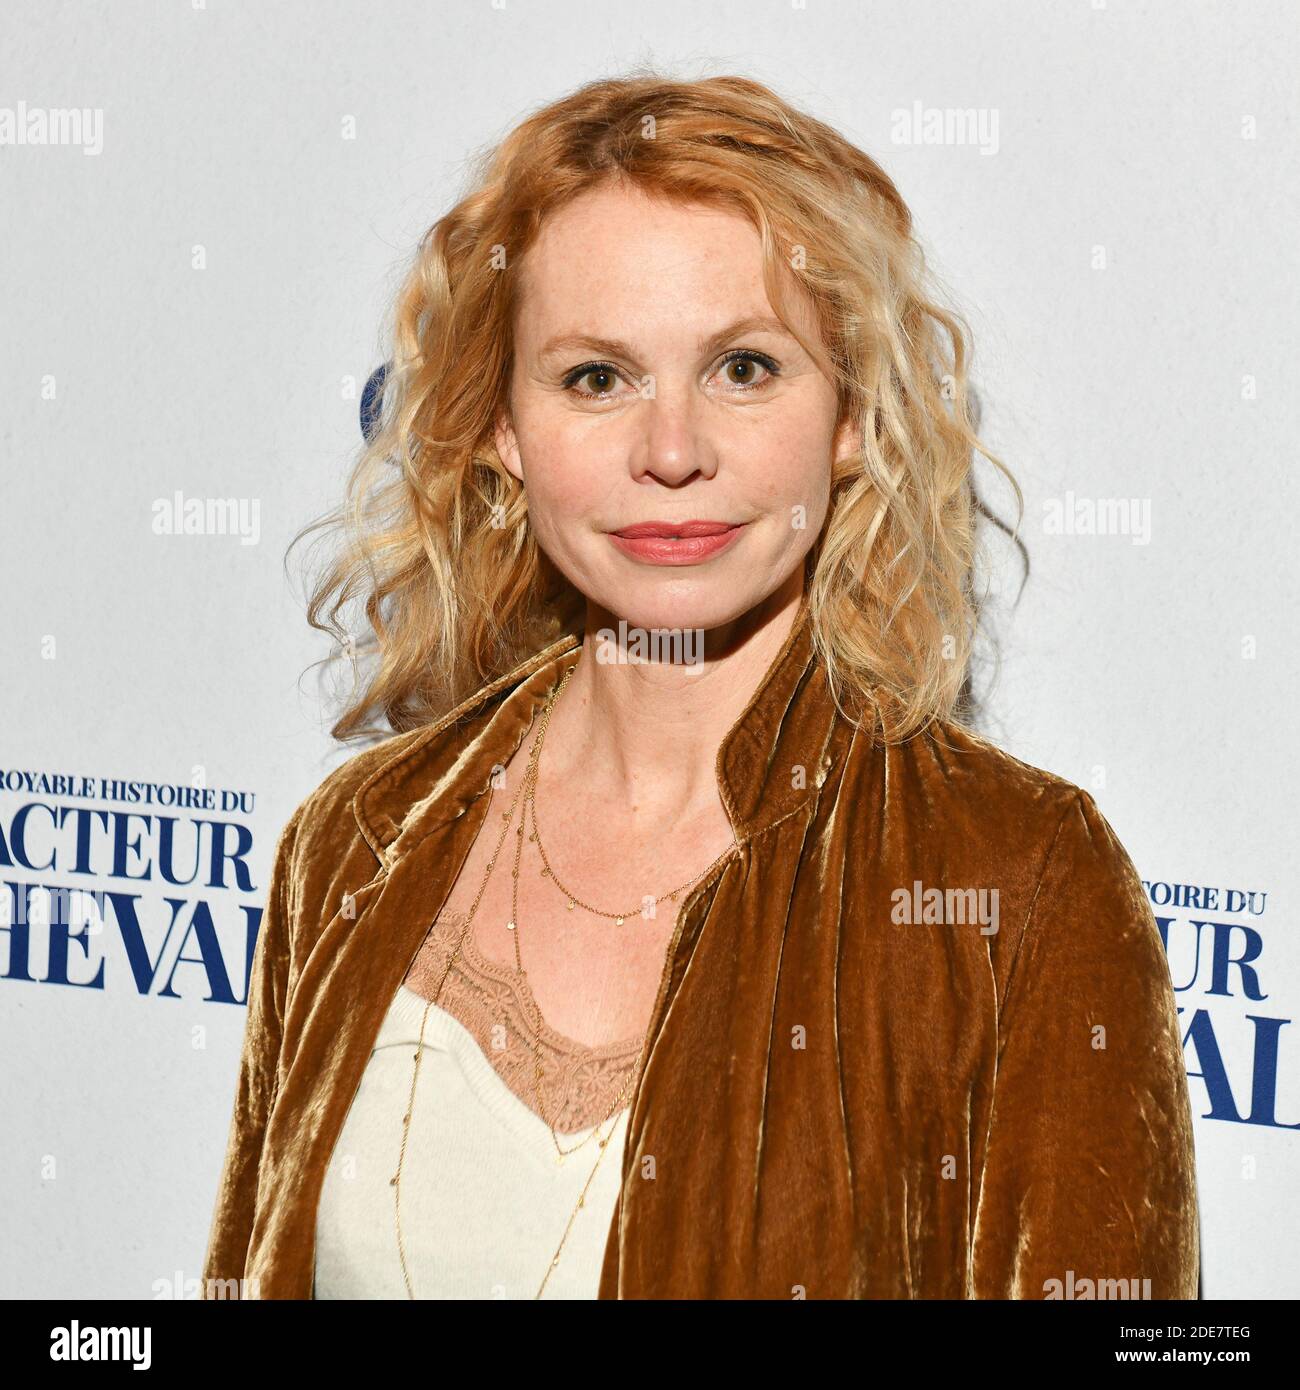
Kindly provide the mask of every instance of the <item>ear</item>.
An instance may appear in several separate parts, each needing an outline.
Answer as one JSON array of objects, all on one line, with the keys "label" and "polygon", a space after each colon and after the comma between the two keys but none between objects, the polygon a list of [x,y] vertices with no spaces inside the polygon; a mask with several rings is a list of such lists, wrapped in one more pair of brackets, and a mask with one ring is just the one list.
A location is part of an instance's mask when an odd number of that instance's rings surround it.
[{"label": "ear", "polygon": [[503,413],[497,417],[494,432],[496,446],[499,457],[506,468],[518,481],[523,482],[523,474],[518,443],[514,430],[507,416]]},{"label": "ear", "polygon": [[833,453],[836,464],[862,450],[863,445],[858,424],[852,411],[848,411],[837,427],[833,441]]}]

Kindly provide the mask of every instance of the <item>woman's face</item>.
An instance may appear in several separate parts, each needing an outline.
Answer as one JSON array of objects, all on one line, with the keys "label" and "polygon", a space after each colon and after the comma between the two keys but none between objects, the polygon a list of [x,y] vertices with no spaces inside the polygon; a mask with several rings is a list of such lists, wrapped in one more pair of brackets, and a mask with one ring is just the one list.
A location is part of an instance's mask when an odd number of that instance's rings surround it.
[{"label": "woman's face", "polygon": [[[774,314],[763,285],[760,236],[746,220],[729,212],[650,198],[635,189],[611,187],[587,193],[550,217],[524,263],[508,420],[499,422],[495,442],[504,465],[525,484],[531,523],[541,549],[590,602],[634,627],[714,629],[735,620],[778,591],[796,596],[802,591],[804,558],[818,536],[828,508],[832,459],[855,448],[850,422],[837,432],[835,387]],[[721,522],[738,528],[719,542],[621,542],[614,533],[641,523]],[[811,305],[801,296],[797,324],[809,341],[819,341]]]}]

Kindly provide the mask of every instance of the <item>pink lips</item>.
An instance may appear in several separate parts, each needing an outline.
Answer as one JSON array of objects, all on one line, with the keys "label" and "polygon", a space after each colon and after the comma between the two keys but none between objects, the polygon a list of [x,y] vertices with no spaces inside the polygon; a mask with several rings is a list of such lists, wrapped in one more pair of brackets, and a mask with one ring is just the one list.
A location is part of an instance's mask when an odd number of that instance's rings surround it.
[{"label": "pink lips", "polygon": [[651,521],[628,526],[610,534],[611,541],[625,554],[654,564],[675,565],[693,564],[720,553],[734,543],[743,531],[745,523],[736,524],[718,521],[691,520],[682,522]]}]

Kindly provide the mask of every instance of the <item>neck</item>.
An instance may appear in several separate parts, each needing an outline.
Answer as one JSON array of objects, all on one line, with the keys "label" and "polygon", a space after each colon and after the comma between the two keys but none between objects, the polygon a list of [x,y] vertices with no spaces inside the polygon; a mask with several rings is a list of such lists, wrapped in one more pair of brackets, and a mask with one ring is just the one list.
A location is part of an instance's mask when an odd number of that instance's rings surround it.
[{"label": "neck", "polygon": [[589,804],[623,808],[647,828],[693,818],[717,806],[719,799],[715,762],[722,740],[740,717],[790,633],[802,596],[802,572],[796,571],[793,581],[733,622],[704,630],[698,648],[684,654],[665,642],[663,652],[637,653],[618,641],[612,646],[600,633],[620,633],[619,619],[604,608],[589,603],[581,654],[565,689],[555,704],[543,747],[539,785],[579,786]]}]

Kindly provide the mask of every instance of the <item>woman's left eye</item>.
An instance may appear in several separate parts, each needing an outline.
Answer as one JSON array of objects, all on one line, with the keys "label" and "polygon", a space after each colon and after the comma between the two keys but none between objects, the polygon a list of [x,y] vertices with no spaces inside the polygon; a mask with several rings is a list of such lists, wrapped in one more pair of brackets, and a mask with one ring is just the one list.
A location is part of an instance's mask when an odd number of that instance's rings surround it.
[{"label": "woman's left eye", "polygon": [[[733,367],[745,369],[741,379],[729,378],[730,384],[738,389],[751,390],[766,384],[769,379],[776,376],[779,370],[775,362],[763,355],[750,351],[744,351],[729,355],[720,365],[721,371],[728,372]],[[752,379],[755,366],[768,375],[756,381]]]},{"label": "woman's left eye", "polygon": [[[733,390],[742,392],[757,390],[779,374],[779,368],[773,360],[762,354],[747,350],[731,353],[719,365],[717,370],[726,374],[727,385]],[[564,387],[585,400],[609,400],[615,398],[614,387],[620,374],[611,363],[586,363],[570,372],[563,381]],[[579,384],[590,379],[599,384],[597,390],[579,389]],[[732,375],[733,368],[739,375]]]}]

